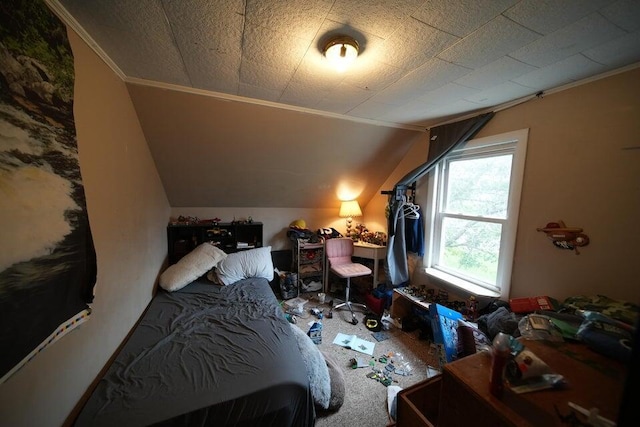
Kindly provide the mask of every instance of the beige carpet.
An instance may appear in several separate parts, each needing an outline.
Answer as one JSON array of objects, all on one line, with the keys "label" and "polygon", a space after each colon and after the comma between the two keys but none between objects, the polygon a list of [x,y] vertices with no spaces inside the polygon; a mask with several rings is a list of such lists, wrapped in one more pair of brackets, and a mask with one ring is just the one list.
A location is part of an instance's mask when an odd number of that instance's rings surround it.
[{"label": "beige carpet", "polygon": [[[399,360],[398,354],[411,366],[411,375],[405,376],[392,374],[393,385],[406,388],[427,378],[427,366],[437,367],[437,360],[432,353],[430,341],[420,340],[418,331],[409,333],[393,327],[385,332],[389,338],[378,343],[363,323],[364,314],[359,312],[355,315],[358,320],[358,325],[351,324],[351,315],[348,310],[333,311],[333,319],[325,318],[321,320],[323,325],[322,336],[322,343],[318,345],[321,350],[329,354],[342,366],[346,382],[346,393],[343,406],[335,413],[318,413],[316,427],[366,426],[371,427],[384,427],[390,423],[387,407],[387,386],[376,380],[366,376],[375,369],[384,370],[386,364],[379,362],[379,357],[387,355],[395,355],[395,360]],[[375,343],[373,368],[369,366],[372,357],[354,350],[347,349],[332,343],[338,333],[356,335],[360,338]],[[318,320],[309,310],[316,307],[322,310],[325,315],[329,310],[329,304],[318,304],[315,294],[303,294],[299,296],[308,300],[303,315],[297,317],[297,325],[307,332],[312,322]],[[367,364],[365,368],[352,369],[351,359],[359,357]]]}]

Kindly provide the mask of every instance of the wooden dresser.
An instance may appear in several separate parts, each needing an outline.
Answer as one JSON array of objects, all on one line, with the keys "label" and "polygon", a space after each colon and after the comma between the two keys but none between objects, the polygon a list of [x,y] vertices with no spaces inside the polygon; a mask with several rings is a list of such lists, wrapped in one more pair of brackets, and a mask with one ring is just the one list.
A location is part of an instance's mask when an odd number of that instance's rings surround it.
[{"label": "wooden dresser", "polygon": [[445,365],[442,374],[401,391],[398,395],[396,427],[467,426],[481,427],[520,426],[566,426],[556,412],[556,406],[562,415],[567,415],[572,411],[567,402],[572,402],[586,409],[597,408],[602,416],[616,422],[628,369],[624,364],[596,353],[579,343],[548,343],[540,341],[522,341],[526,347],[548,364],[555,373],[563,375],[567,383],[566,387],[556,390],[545,390],[517,395],[506,389],[503,399],[498,399],[489,393],[489,371],[491,363],[491,355],[485,352],[466,357]]}]

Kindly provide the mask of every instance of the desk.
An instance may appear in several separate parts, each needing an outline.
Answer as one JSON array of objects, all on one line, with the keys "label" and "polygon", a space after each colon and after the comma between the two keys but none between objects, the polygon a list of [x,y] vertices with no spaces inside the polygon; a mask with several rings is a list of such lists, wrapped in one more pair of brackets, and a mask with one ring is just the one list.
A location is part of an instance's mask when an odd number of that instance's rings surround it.
[{"label": "desk", "polygon": [[[562,427],[568,425],[562,423],[555,410],[556,405],[564,416],[570,412],[567,402],[573,402],[585,408],[598,408],[602,416],[615,422],[617,417],[628,369],[624,364],[601,355],[587,348],[584,344],[567,342],[557,343],[521,340],[525,346],[549,365],[553,371],[564,376],[568,386],[557,390],[545,390],[517,395],[505,388],[504,399],[497,399],[489,393],[489,376],[491,357],[488,352],[477,353],[444,365],[440,385],[424,382],[425,392],[410,396],[415,402],[414,409],[409,405],[398,406],[397,427],[414,426],[466,427],[471,424],[477,427]],[[424,399],[431,399],[427,408]],[[434,401],[440,400],[436,411]]]},{"label": "desk", "polygon": [[381,246],[373,244],[362,242],[354,242],[354,248],[353,257],[357,257],[362,258],[369,259],[373,260],[374,264],[373,275],[373,288],[376,288],[378,284],[379,260],[384,260],[386,257],[386,246]]}]

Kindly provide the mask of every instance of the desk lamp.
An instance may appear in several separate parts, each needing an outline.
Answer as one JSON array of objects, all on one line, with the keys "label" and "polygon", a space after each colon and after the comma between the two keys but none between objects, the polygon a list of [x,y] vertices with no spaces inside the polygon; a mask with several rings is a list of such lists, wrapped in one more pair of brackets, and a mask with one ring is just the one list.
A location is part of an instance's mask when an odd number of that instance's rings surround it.
[{"label": "desk lamp", "polygon": [[352,218],[362,216],[362,212],[357,200],[353,200],[349,201],[343,201],[340,208],[339,216],[346,219],[346,236],[351,238],[351,232]]}]

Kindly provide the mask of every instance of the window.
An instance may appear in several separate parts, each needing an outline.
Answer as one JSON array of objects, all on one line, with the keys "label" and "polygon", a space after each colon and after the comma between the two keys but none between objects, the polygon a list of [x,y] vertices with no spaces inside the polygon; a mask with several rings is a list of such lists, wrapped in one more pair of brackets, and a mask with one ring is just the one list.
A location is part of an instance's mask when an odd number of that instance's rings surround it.
[{"label": "window", "polygon": [[521,189],[524,171],[528,129],[517,131],[470,141],[461,148],[454,150],[441,160],[429,175],[428,186],[426,243],[427,250],[425,256],[426,273],[457,288],[461,288],[467,293],[508,299],[518,219]]}]

